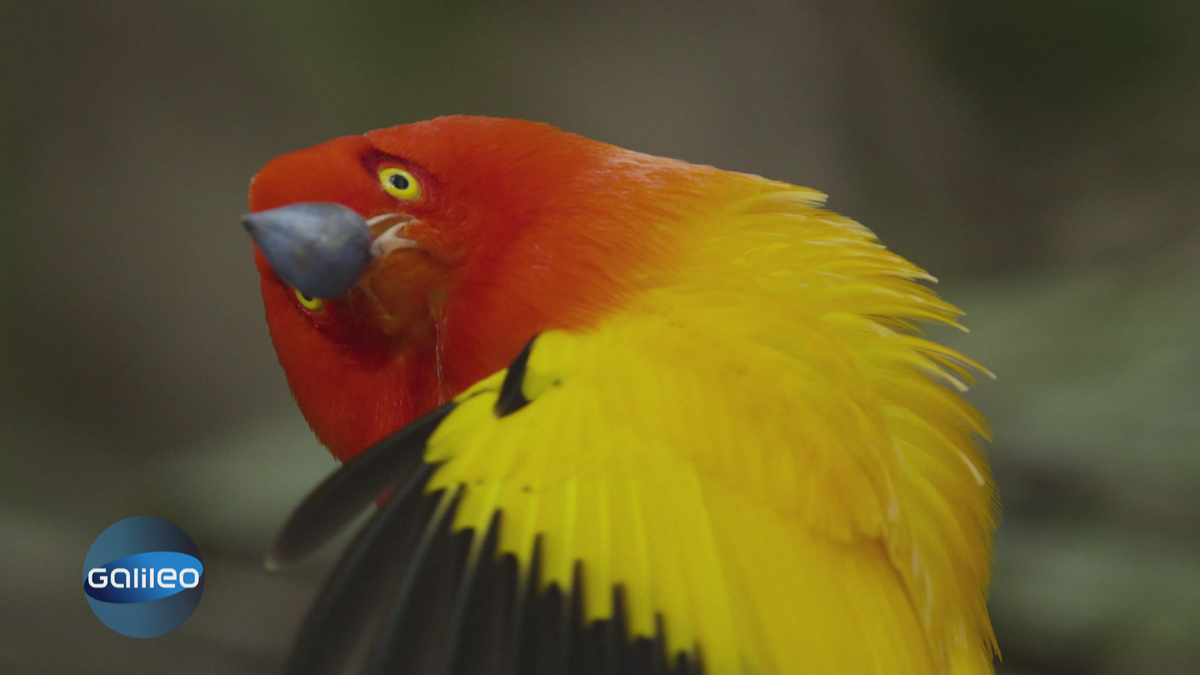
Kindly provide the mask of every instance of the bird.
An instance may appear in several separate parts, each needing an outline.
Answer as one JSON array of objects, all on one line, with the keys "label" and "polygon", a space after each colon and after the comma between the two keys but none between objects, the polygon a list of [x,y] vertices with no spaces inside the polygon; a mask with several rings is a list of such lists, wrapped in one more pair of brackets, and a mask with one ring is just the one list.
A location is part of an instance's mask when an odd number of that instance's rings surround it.
[{"label": "bird", "polygon": [[961,326],[959,310],[932,291],[933,276],[883,246],[869,228],[826,209],[822,192],[763,177],[634,152],[537,122],[471,116],[447,116],[335,139],[270,160],[251,181],[244,226],[252,241],[270,337],[295,402],[318,439],[342,465],[293,512],[267,559],[274,569],[294,565],[371,511],[313,603],[284,666],[287,672],[528,673],[950,673],[991,673],[998,652],[986,605],[998,500],[985,453],[989,423],[962,395],[987,369],[961,353],[924,337],[926,326]]}]

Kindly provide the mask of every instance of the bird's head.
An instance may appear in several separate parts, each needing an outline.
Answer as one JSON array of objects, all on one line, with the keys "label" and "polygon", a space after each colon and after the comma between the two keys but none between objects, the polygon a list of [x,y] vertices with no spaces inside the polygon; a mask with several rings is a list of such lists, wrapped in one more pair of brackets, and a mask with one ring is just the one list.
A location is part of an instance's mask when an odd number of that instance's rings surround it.
[{"label": "bird's head", "polygon": [[505,364],[539,331],[591,325],[670,266],[675,234],[666,224],[703,207],[701,198],[724,172],[630,152],[537,123],[474,117],[447,117],[336,139],[268,162],[252,182],[246,228],[253,236],[270,334],[294,396],[317,436],[339,458],[346,459]]}]

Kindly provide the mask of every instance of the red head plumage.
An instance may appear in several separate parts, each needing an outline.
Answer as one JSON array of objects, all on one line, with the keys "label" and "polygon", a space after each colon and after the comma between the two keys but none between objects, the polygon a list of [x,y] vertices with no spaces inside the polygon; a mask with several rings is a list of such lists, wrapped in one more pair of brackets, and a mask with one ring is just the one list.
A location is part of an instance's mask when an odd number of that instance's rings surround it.
[{"label": "red head plumage", "polygon": [[[376,261],[348,296],[324,302],[320,312],[307,308],[276,275],[260,252],[256,254],[271,337],[295,398],[317,436],[343,461],[485,376],[502,368],[533,335],[548,329],[589,326],[669,266],[678,243],[663,222],[704,209],[715,183],[729,183],[737,174],[639,154],[532,122],[472,117],[448,117],[337,139],[278,158],[267,164],[251,183],[250,206],[255,212],[300,202],[336,202],[368,219],[388,212],[411,216],[403,236],[417,243]],[[398,198],[380,178],[387,170],[405,172],[420,188],[417,198]]]}]

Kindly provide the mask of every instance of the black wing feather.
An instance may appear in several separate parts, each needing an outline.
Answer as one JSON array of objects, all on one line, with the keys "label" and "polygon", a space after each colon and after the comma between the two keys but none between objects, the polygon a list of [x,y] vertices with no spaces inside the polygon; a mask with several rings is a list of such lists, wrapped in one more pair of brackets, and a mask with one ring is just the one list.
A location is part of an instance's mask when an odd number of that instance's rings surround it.
[{"label": "black wing feather", "polygon": [[465,673],[487,675],[499,672],[504,664],[505,649],[510,640],[510,624],[507,619],[512,614],[517,586],[517,559],[510,555],[498,559],[496,554],[499,538],[501,516],[497,512],[489,525],[487,535],[477,549],[473,550],[452,621],[453,635],[445,649],[443,673]]},{"label": "black wing feather", "polygon": [[369,626],[369,620],[379,610],[382,596],[379,590],[397,576],[396,571],[405,569],[432,508],[432,502],[421,490],[433,467],[426,464],[414,477],[417,486],[401,492],[391,499],[376,517],[366,525],[348,549],[323,587],[299,632],[284,671],[290,675],[314,675],[337,672],[348,662]]},{"label": "black wing feather", "polygon": [[426,465],[423,458],[426,443],[441,421],[454,410],[457,404],[451,401],[381,441],[338,470],[316,488],[295,510],[279,536],[267,562],[269,567],[282,568],[309,555],[343,529],[363,510],[396,485],[412,484],[411,480]]},{"label": "black wing feather", "polygon": [[529,341],[509,366],[502,382],[501,387],[494,410],[497,417],[504,417],[523,408],[531,402],[525,397],[522,391],[522,385],[526,372],[527,365],[536,337]]},{"label": "black wing feather", "polygon": [[398,591],[385,615],[371,650],[367,669],[368,673],[435,673],[439,671],[439,661],[466,561],[473,531],[451,532],[451,525],[463,492],[459,490],[452,494],[439,492],[441,503],[425,528],[421,541],[415,549]]}]

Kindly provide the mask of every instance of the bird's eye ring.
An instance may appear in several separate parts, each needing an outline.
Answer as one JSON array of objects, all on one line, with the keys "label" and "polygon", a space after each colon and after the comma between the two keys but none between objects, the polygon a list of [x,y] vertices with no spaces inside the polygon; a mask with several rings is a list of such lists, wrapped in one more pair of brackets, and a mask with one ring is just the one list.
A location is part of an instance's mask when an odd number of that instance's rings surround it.
[{"label": "bird's eye ring", "polygon": [[380,169],[378,176],[381,185],[386,192],[396,198],[409,201],[417,199],[421,193],[420,185],[412,174],[405,170],[393,167]]},{"label": "bird's eye ring", "polygon": [[297,289],[294,292],[296,298],[301,305],[310,311],[315,312],[322,312],[324,307],[323,302],[320,298],[312,297],[305,295]]}]

